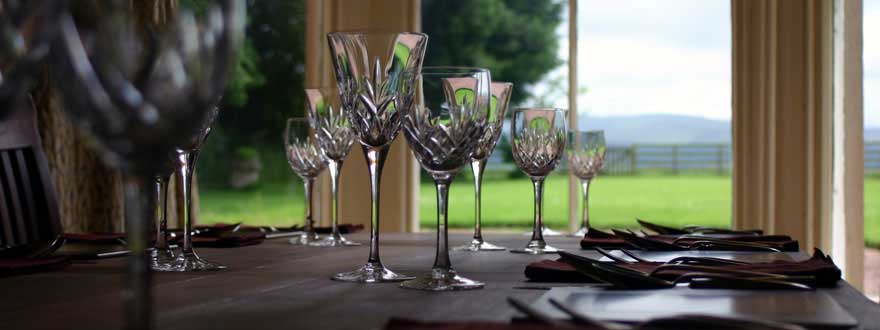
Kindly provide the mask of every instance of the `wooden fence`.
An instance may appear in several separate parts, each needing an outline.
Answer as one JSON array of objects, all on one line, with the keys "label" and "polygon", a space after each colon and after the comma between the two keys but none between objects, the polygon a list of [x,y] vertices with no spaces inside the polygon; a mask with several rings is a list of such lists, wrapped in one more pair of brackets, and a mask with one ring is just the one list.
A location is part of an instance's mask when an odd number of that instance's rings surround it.
[{"label": "wooden fence", "polygon": [[701,173],[720,175],[726,175],[730,173],[731,165],[731,149],[729,144],[635,144],[628,146],[609,146],[606,152],[606,158],[603,173],[613,175],[633,175],[641,173],[659,173],[668,174]]}]

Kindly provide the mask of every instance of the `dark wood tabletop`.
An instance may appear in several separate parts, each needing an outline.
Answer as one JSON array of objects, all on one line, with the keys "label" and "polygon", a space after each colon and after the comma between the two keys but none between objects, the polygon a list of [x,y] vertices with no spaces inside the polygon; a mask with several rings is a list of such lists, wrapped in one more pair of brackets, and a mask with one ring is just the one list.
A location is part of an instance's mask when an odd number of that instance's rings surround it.
[{"label": "dark wood tabletop", "polygon": [[[156,330],[236,329],[381,329],[390,317],[443,320],[508,320],[516,314],[505,302],[505,297],[514,296],[531,302],[547,291],[521,288],[545,286],[540,283],[527,283],[522,271],[528,262],[551,257],[514,254],[507,252],[451,253],[453,264],[461,275],[487,283],[483,290],[434,293],[401,289],[395,284],[359,284],[336,282],[329,279],[333,273],[352,270],[366,261],[368,247],[326,248],[291,246],[282,238],[243,248],[197,250],[204,258],[228,265],[229,269],[220,272],[175,274],[159,273],[154,276]],[[122,322],[120,290],[124,273],[122,258],[91,262],[77,262],[66,270],[0,279],[0,329],[120,329]],[[433,263],[436,235],[432,234],[382,234],[381,249],[382,260],[391,270],[412,275],[424,274]],[[839,304],[863,324],[864,329],[880,329],[880,306],[870,301],[848,284],[841,282],[840,287],[826,290]],[[497,235],[488,234],[486,239],[511,248],[524,245],[529,237],[509,234]],[[568,237],[550,237],[547,241],[561,248],[578,250],[578,239]],[[468,235],[452,234],[449,241],[453,246],[468,240]],[[367,242],[366,234],[351,235],[356,241]]]}]

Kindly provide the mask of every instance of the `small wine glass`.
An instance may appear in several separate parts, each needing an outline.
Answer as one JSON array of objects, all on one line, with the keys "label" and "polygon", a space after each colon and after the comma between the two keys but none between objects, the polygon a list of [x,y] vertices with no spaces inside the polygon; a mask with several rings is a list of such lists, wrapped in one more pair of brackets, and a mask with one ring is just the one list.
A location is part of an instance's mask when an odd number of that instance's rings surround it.
[{"label": "small wine glass", "polygon": [[340,97],[337,89],[330,87],[323,88],[311,89],[305,89],[308,118],[317,144],[326,157],[327,166],[331,180],[331,216],[332,222],[331,233],[323,239],[311,242],[312,246],[330,247],[345,246],[357,246],[362,244],[347,240],[339,231],[338,220],[338,196],[339,178],[344,160],[350,151],[356,137],[352,130],[348,117],[343,113]]},{"label": "small wine glass", "polygon": [[557,165],[565,150],[567,125],[567,110],[554,108],[527,108],[514,111],[511,126],[511,137],[513,158],[520,169],[532,179],[535,200],[533,233],[530,241],[523,249],[513,249],[509,252],[517,253],[538,254],[559,252],[559,250],[548,245],[544,240],[542,231],[543,225],[543,187],[545,178]]},{"label": "small wine glass", "polygon": [[303,181],[304,187],[305,205],[304,234],[290,239],[290,243],[296,245],[308,245],[321,241],[314,229],[314,221],[312,209],[312,188],[315,180],[320,173],[327,165],[326,158],[320,147],[316,144],[315,139],[311,138],[309,121],[305,118],[288,118],[284,134],[284,145],[286,157],[291,168]]},{"label": "small wine glass", "polygon": [[589,131],[576,131],[572,130],[569,135],[568,148],[568,165],[571,173],[580,179],[581,183],[583,199],[582,210],[583,222],[582,226],[579,230],[572,234],[572,236],[582,237],[586,235],[590,229],[590,225],[588,203],[588,193],[591,180],[597,176],[604,164],[606,149],[604,134],[603,130]]},{"label": "small wine glass", "polygon": [[487,69],[458,67],[423,67],[417,85],[418,104],[404,117],[403,128],[409,147],[421,165],[433,178],[437,192],[437,234],[436,257],[430,274],[400,284],[403,288],[433,291],[444,291],[478,289],[483,288],[483,283],[460,277],[451,265],[448,243],[448,196],[449,188],[455,176],[472,157],[480,138],[486,130],[490,92],[490,73]]},{"label": "small wine glass", "polygon": [[370,177],[371,216],[370,249],[367,263],[353,271],[335,274],[332,280],[363,283],[389,282],[409,280],[414,277],[395,273],[383,265],[379,256],[379,195],[382,170],[392,144],[400,129],[403,116],[411,109],[413,103],[416,76],[421,68],[428,39],[427,35],[418,33],[340,32],[334,32],[327,35],[332,57],[337,84],[344,109],[363,149]]},{"label": "small wine glass", "polygon": [[487,242],[482,238],[481,213],[481,189],[483,174],[488,160],[495,148],[501,134],[505,117],[513,89],[513,84],[506,82],[491,82],[491,98],[489,104],[488,124],[484,133],[479,139],[470,163],[474,178],[475,198],[475,212],[474,235],[471,241],[452,250],[456,251],[502,251],[507,249]]},{"label": "small wine glass", "polygon": [[160,174],[155,175],[153,184],[154,219],[154,223],[156,235],[153,247],[149,248],[150,262],[150,268],[155,271],[165,271],[176,258],[174,252],[169,243],[169,234],[167,230],[167,220],[168,212],[167,203],[169,183],[174,167]]}]

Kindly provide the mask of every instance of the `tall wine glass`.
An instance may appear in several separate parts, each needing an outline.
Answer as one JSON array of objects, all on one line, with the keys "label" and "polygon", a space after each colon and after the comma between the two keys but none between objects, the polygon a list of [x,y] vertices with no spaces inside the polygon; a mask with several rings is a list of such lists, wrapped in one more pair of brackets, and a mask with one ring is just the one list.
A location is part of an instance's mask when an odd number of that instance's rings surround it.
[{"label": "tall wine glass", "polygon": [[244,3],[237,0],[223,0],[219,6],[208,7],[208,28],[214,32],[211,39],[199,38],[200,26],[189,12],[183,10],[168,30],[149,42],[143,42],[142,31],[130,24],[136,21],[124,8],[108,11],[100,17],[94,29],[79,30],[70,15],[64,15],[57,22],[61,29],[61,37],[54,57],[60,85],[64,94],[65,109],[73,120],[86,129],[97,143],[106,161],[120,168],[124,173],[125,209],[129,249],[127,287],[124,297],[127,329],[150,329],[152,324],[149,263],[145,253],[149,235],[149,220],[154,211],[148,207],[152,193],[150,187],[155,176],[164,170],[163,160],[179,146],[192,138],[190,132],[196,131],[225,85],[227,71],[240,44],[244,18]]},{"label": "tall wine glass", "polygon": [[604,134],[603,130],[591,131],[578,131],[572,130],[569,135],[568,148],[568,165],[571,172],[573,174],[581,180],[583,201],[582,208],[583,223],[581,228],[571,235],[581,237],[586,235],[590,229],[590,225],[588,203],[588,193],[591,180],[597,176],[604,164],[606,149]]},{"label": "tall wine glass", "polygon": [[339,178],[344,159],[350,151],[356,137],[352,129],[348,118],[343,111],[339,94],[336,88],[325,87],[316,89],[305,89],[306,96],[307,112],[316,142],[326,157],[327,166],[331,180],[332,203],[331,208],[332,229],[330,234],[323,239],[309,243],[313,246],[333,247],[342,246],[357,246],[362,244],[348,240],[341,234],[338,224],[338,196]]},{"label": "tall wine glass", "polygon": [[324,153],[311,137],[309,122],[306,118],[288,118],[284,134],[284,144],[286,157],[291,168],[303,181],[305,201],[305,217],[304,221],[305,233],[298,237],[290,238],[289,243],[297,245],[307,245],[321,241],[314,229],[314,221],[312,209],[312,189],[315,180],[320,173],[327,165]]},{"label": "tall wine glass", "polygon": [[394,273],[383,265],[379,256],[379,194],[382,169],[393,141],[398,134],[403,116],[410,110],[413,100],[416,76],[422,65],[428,35],[417,33],[336,32],[327,34],[336,78],[344,109],[363,149],[370,176],[371,218],[370,253],[366,264],[354,271],[336,274],[331,279],[342,281],[368,283],[409,280],[414,277]]},{"label": "tall wine glass", "polygon": [[225,265],[203,259],[195,252],[192,242],[192,228],[194,224],[195,210],[192,205],[194,175],[201,147],[210,134],[212,125],[219,111],[217,107],[212,105],[209,112],[197,122],[198,126],[188,133],[190,138],[177,146],[176,151],[179,166],[176,173],[182,180],[182,184],[178,187],[178,191],[183,197],[183,206],[181,210],[183,226],[183,241],[180,252],[167,268],[160,269],[164,271],[177,272],[212,271],[226,269]]},{"label": "tall wine glass", "polygon": [[450,186],[455,176],[472,157],[480,138],[486,130],[490,91],[490,73],[487,69],[458,67],[424,67],[419,77],[419,87],[417,104],[404,118],[403,130],[410,148],[424,170],[428,172],[434,180],[437,193],[437,234],[436,257],[430,274],[400,284],[404,288],[434,291],[442,291],[476,289],[482,288],[485,284],[458,276],[456,271],[452,268],[449,256],[448,237],[448,195]]},{"label": "tall wine glass", "polygon": [[481,188],[483,175],[488,159],[494,150],[502,132],[503,125],[513,87],[513,83],[501,82],[491,82],[491,98],[489,104],[488,124],[483,134],[479,139],[470,163],[474,178],[475,198],[475,219],[474,236],[469,243],[454,248],[455,251],[502,251],[507,248],[486,242],[482,237],[481,214]]},{"label": "tall wine glass", "polygon": [[510,250],[514,253],[524,253],[533,254],[554,253],[559,250],[550,246],[544,241],[542,230],[543,226],[543,187],[545,178],[556,166],[565,150],[567,126],[567,110],[552,108],[531,108],[514,110],[511,126],[511,136],[513,157],[519,168],[530,177],[534,188],[534,221],[532,238],[525,248]]}]

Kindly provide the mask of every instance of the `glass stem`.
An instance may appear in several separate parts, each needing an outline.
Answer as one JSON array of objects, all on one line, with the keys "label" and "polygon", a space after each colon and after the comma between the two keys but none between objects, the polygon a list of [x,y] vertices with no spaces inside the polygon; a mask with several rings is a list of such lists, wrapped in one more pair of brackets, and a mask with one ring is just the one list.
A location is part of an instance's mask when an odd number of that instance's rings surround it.
[{"label": "glass stem", "polygon": [[343,164],[343,160],[329,160],[328,165],[328,169],[331,180],[331,216],[332,236],[337,238],[341,235],[339,231],[338,222],[338,196],[339,176],[340,170]]},{"label": "glass stem", "polygon": [[591,179],[585,179],[581,180],[583,203],[582,208],[583,226],[588,232],[590,228],[589,218],[588,195]]},{"label": "glass stem", "polygon": [[314,222],[311,203],[312,203],[312,189],[314,181],[314,178],[304,178],[303,183],[304,187],[305,207],[305,215],[304,224],[307,237],[311,240],[315,235],[314,226]]},{"label": "glass stem", "polygon": [[487,160],[483,159],[484,160],[474,160],[470,163],[474,178],[475,198],[475,218],[474,239],[477,240],[482,241],[481,226],[481,189],[482,179]]},{"label": "glass stem", "polygon": [[449,187],[452,177],[443,179],[435,179],[435,183],[437,198],[437,237],[435,261],[433,267],[435,269],[442,269],[447,270],[451,268],[451,263],[448,252],[448,199]]},{"label": "glass stem", "polygon": [[178,171],[178,175],[180,175],[182,183],[180,189],[182,189],[184,200],[181,210],[184,230],[183,237],[183,246],[181,252],[182,255],[190,255],[194,254],[192,246],[192,238],[191,236],[193,224],[194,211],[192,207],[192,186],[194,170],[198,155],[198,151],[179,152],[179,157],[181,165]]},{"label": "glass stem", "polygon": [[167,203],[168,183],[170,178],[170,174],[168,175],[158,175],[155,179],[155,191],[156,205],[155,216],[158,220],[156,224],[156,246],[161,254],[168,249],[167,230]]},{"label": "glass stem", "polygon": [[384,164],[391,146],[390,143],[380,147],[376,147],[362,146],[367,163],[370,177],[371,201],[371,228],[370,251],[368,262],[371,263],[381,264],[379,257],[379,212],[380,204],[379,198],[381,175]]},{"label": "glass stem", "polygon": [[534,220],[532,240],[544,241],[543,234],[543,191],[544,177],[532,177],[532,181],[534,189]]},{"label": "glass stem", "polygon": [[151,213],[155,210],[150,208],[150,183],[153,179],[152,175],[144,175],[129,173],[124,178],[126,228],[127,234],[128,248],[131,252],[127,260],[127,266],[126,291],[123,295],[126,311],[126,320],[125,329],[152,329],[152,318],[151,309],[152,299],[150,289],[151,278],[148,257],[145,253],[149,239]]}]

